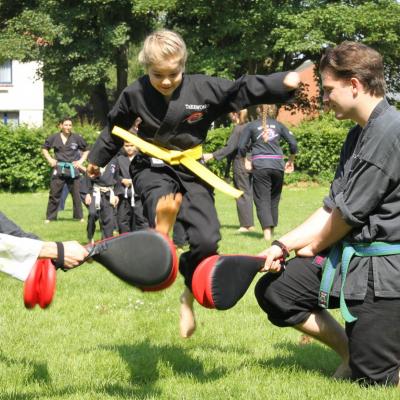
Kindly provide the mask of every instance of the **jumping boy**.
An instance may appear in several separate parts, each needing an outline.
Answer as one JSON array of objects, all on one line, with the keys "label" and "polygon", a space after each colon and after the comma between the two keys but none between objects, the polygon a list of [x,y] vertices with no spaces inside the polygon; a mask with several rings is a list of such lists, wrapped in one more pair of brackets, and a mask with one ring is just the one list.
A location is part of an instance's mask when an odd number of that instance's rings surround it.
[{"label": "jumping boy", "polygon": [[[88,173],[94,175],[98,174],[99,166],[103,166],[116,154],[123,144],[121,139],[111,134],[115,125],[128,130],[138,116],[142,119],[137,131],[139,137],[158,146],[171,150],[184,151],[190,149],[197,150],[197,159],[201,158],[200,146],[205,140],[209,129],[213,121],[220,116],[235,110],[239,110],[253,104],[285,102],[292,98],[294,90],[298,87],[299,77],[297,73],[291,72],[278,73],[268,76],[243,76],[235,81],[202,75],[188,75],[184,73],[187,54],[185,43],[179,35],[171,31],[164,30],[153,33],[147,37],[139,56],[139,60],[148,73],[125,89],[108,116],[108,123],[93,147],[89,157]],[[206,257],[217,253],[217,245],[220,239],[220,227],[214,203],[213,188],[181,164],[172,166],[156,158],[138,154],[131,165],[131,174],[136,191],[140,194],[144,209],[144,214],[152,227],[155,223],[155,212],[158,199],[163,195],[181,192],[183,196],[181,210],[178,217],[187,232],[190,249],[180,256],[180,271],[184,276],[186,288],[181,297],[180,322],[180,332],[182,337],[190,337],[195,329],[191,283],[193,272],[200,261]]]},{"label": "jumping boy", "polygon": [[[291,326],[325,343],[340,355],[342,362],[334,376],[338,378],[349,378],[368,384],[399,385],[400,349],[399,331],[400,319],[400,113],[388,103],[385,97],[384,69],[382,59],[378,52],[360,43],[344,42],[336,47],[327,50],[320,63],[324,104],[333,110],[338,120],[350,119],[358,124],[350,130],[342,148],[339,165],[328,196],[324,201],[323,207],[318,210],[301,225],[281,238],[262,254],[267,257],[264,270],[274,272],[281,270],[279,259],[294,249],[297,255],[280,274],[265,274],[258,283],[255,290],[258,302],[272,323],[281,327]],[[325,309],[339,307],[346,322],[345,331]]]}]

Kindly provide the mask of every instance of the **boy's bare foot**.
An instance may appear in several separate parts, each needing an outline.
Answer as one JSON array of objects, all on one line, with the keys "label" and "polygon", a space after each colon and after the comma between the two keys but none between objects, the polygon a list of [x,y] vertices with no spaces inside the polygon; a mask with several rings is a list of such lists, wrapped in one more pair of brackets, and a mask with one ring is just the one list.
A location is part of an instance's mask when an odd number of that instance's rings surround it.
[{"label": "boy's bare foot", "polygon": [[332,377],[335,379],[342,380],[347,380],[351,378],[352,374],[351,370],[348,363],[343,361],[339,366],[335,372]]},{"label": "boy's bare foot", "polygon": [[172,193],[161,197],[158,201],[156,208],[156,230],[167,235],[168,235],[172,228],[174,224],[182,202],[182,194],[178,193],[174,194]]},{"label": "boy's bare foot", "polygon": [[187,287],[183,293],[180,298],[181,305],[180,308],[180,335],[184,338],[188,338],[192,336],[195,331],[196,327],[195,317],[193,310],[193,302],[194,298],[192,294]]}]

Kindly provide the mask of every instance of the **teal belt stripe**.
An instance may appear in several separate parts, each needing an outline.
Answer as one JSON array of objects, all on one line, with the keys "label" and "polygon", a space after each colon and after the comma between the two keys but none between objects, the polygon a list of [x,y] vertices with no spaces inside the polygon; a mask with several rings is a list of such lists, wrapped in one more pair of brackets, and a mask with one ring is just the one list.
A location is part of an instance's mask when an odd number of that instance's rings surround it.
[{"label": "teal belt stripe", "polygon": [[71,169],[70,170],[70,175],[73,180],[75,177],[75,170],[73,164],[68,162],[57,162],[57,165],[61,167],[61,172],[64,173],[64,169],[67,168]]},{"label": "teal belt stripe", "polygon": [[336,268],[338,264],[340,255],[342,255],[341,264],[341,274],[342,280],[340,294],[340,308],[342,315],[346,322],[353,322],[357,320],[349,311],[345,302],[344,291],[349,264],[353,256],[367,257],[400,254],[400,244],[396,243],[377,242],[367,243],[353,243],[341,242],[332,248],[325,262],[320,287],[318,303],[321,308],[328,308],[329,304],[329,297],[333,284]]}]

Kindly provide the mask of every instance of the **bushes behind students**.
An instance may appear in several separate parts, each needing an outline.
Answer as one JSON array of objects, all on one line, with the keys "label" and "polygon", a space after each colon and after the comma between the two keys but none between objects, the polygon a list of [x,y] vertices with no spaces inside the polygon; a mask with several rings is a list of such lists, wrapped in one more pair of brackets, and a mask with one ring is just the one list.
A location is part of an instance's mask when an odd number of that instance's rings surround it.
[{"label": "bushes behind students", "polygon": [[[332,114],[324,114],[317,118],[309,121],[302,122],[299,126],[293,127],[288,126],[296,137],[299,150],[295,162],[295,172],[292,174],[285,174],[285,183],[294,183],[300,181],[306,181],[327,182],[332,180],[338,161],[341,147],[348,130],[353,124],[348,121],[337,121]],[[232,130],[232,126],[225,128],[219,128],[211,131],[208,136],[204,151],[210,153],[224,146]],[[220,176],[222,176],[225,169],[226,159],[220,162],[213,161],[207,164],[209,168]],[[285,154],[288,154],[287,143],[281,143]]]},{"label": "bushes behind students", "polygon": [[[29,128],[25,125],[15,126],[10,126],[0,123],[0,190],[16,192],[19,191],[34,191],[47,188],[49,182],[51,170],[41,153],[41,147],[46,138],[57,131],[55,127],[33,128]],[[87,141],[89,144],[93,143],[97,135],[98,128],[87,124],[81,126],[77,124],[76,132],[80,133]]]},{"label": "bushes behind students", "polygon": [[[7,126],[0,123],[0,190],[11,191],[34,191],[47,188],[50,177],[50,168],[41,153],[41,147],[46,138],[57,131],[53,126],[34,129],[22,125],[17,127]],[[348,122],[337,121],[331,114],[324,115],[311,121],[306,121],[296,127],[290,128],[295,135],[298,142],[299,150],[295,164],[295,173],[285,175],[285,183],[291,183],[302,181],[311,181],[324,182],[332,179],[337,164],[341,146],[349,128],[352,124]],[[210,131],[203,152],[212,152],[224,146],[232,130],[232,127],[214,129]],[[93,144],[98,135],[99,128],[88,124],[80,125],[75,123],[74,130],[85,138],[89,145]],[[220,176],[224,174],[226,159],[220,162],[212,162],[206,165]]]}]

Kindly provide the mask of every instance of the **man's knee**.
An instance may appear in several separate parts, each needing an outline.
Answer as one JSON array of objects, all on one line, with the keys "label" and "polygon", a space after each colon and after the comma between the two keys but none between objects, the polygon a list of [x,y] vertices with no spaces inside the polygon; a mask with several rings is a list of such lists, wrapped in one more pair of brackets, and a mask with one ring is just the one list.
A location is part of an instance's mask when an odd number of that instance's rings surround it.
[{"label": "man's knee", "polygon": [[277,294],[274,289],[272,284],[278,276],[278,274],[265,274],[257,283],[255,287],[255,296],[259,305],[263,311],[267,314],[272,323],[279,325],[281,324],[274,323],[275,318],[280,316],[283,314],[283,310],[281,309]]},{"label": "man's knee", "polygon": [[282,274],[274,274],[270,273],[264,275],[258,282],[255,287],[255,295],[259,305],[267,315],[270,322],[275,325],[281,327],[292,327],[298,325],[308,318],[311,313],[311,311],[296,303],[288,300],[284,297],[282,289],[279,283],[279,278]]}]

